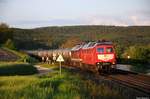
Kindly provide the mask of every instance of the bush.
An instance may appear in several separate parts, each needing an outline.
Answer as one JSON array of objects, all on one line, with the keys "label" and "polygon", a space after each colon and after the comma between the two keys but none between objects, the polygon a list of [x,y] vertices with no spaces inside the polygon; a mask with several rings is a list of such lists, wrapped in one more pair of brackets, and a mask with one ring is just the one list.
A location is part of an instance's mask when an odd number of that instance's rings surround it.
[{"label": "bush", "polygon": [[[146,46],[131,46],[126,50],[125,50],[122,56],[124,56],[122,57],[126,59],[129,58],[131,62],[136,63],[148,63],[150,58],[150,51],[148,47]],[[131,57],[128,57],[129,56]]]},{"label": "bush", "polygon": [[29,75],[37,73],[37,69],[31,65],[29,64],[4,64],[0,65],[0,75]]},{"label": "bush", "polygon": [[118,44],[118,45],[115,46],[115,50],[117,57],[117,58],[121,58],[122,56],[122,54],[124,50],[124,46]]},{"label": "bush", "polygon": [[4,43],[3,47],[10,48],[8,49],[16,50],[16,48],[14,42],[10,39],[9,39]]},{"label": "bush", "polygon": [[21,62],[23,62],[34,63],[38,62],[38,60],[34,58],[27,55],[26,55],[19,60]]}]

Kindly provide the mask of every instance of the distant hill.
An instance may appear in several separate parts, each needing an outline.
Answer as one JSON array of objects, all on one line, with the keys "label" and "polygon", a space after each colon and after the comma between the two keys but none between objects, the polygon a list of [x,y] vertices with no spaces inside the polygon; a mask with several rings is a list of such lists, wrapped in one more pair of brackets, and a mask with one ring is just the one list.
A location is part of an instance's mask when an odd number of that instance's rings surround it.
[{"label": "distant hill", "polygon": [[145,45],[150,44],[150,26],[131,26],[127,27],[111,26],[62,26],[60,27],[44,27],[33,29],[19,29],[13,28],[13,38],[17,48],[22,49],[47,49],[64,48],[71,47],[80,42],[85,41],[90,41],[102,39],[105,39],[113,41],[115,44],[120,45],[126,47],[132,45]]}]

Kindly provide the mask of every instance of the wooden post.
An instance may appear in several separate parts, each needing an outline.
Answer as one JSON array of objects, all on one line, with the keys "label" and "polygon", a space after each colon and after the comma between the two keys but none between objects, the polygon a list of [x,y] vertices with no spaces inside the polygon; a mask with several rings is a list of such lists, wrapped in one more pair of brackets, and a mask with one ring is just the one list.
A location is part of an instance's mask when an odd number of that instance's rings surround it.
[{"label": "wooden post", "polygon": [[59,55],[56,61],[59,62],[59,72],[61,76],[61,62],[64,62],[64,60],[62,56],[60,55]]},{"label": "wooden post", "polygon": [[59,65],[60,69],[59,67],[60,71],[60,76],[61,74],[61,60],[59,63],[60,67]]}]

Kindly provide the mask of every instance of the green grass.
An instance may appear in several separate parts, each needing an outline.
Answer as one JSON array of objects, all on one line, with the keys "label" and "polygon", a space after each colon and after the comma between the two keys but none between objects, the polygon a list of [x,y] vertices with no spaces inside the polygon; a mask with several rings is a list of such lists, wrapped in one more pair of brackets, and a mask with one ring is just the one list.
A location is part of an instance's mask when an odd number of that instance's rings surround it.
[{"label": "green grass", "polygon": [[90,98],[97,99],[122,99],[118,92],[115,91],[102,84],[100,85],[98,85],[94,82],[90,80],[85,79],[80,75],[77,73],[73,73],[67,70],[63,69],[62,71],[62,75],[60,76],[58,71],[59,70],[55,68],[54,71],[42,76],[35,76],[37,75],[31,76],[6,76],[0,77],[0,99],[92,99]]},{"label": "green grass", "polygon": [[5,47],[1,47],[4,49],[15,54],[16,55],[22,58],[26,56],[26,54],[21,52],[19,52],[15,50],[10,49]]},{"label": "green grass", "polygon": [[32,65],[31,64],[19,63],[15,62],[15,63],[12,62],[8,63],[10,62],[6,63],[2,62],[4,63],[0,63],[0,76],[5,75],[29,75],[34,74],[38,72],[36,68]]}]

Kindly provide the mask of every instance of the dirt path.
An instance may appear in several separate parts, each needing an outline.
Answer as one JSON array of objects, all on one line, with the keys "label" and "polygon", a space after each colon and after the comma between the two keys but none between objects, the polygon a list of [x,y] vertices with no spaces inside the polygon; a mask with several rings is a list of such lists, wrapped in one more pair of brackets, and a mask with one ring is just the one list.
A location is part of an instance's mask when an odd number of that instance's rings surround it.
[{"label": "dirt path", "polygon": [[37,74],[41,75],[49,73],[47,72],[52,72],[53,70],[49,68],[42,67],[39,65],[35,65],[35,66],[37,69],[39,73]]}]

